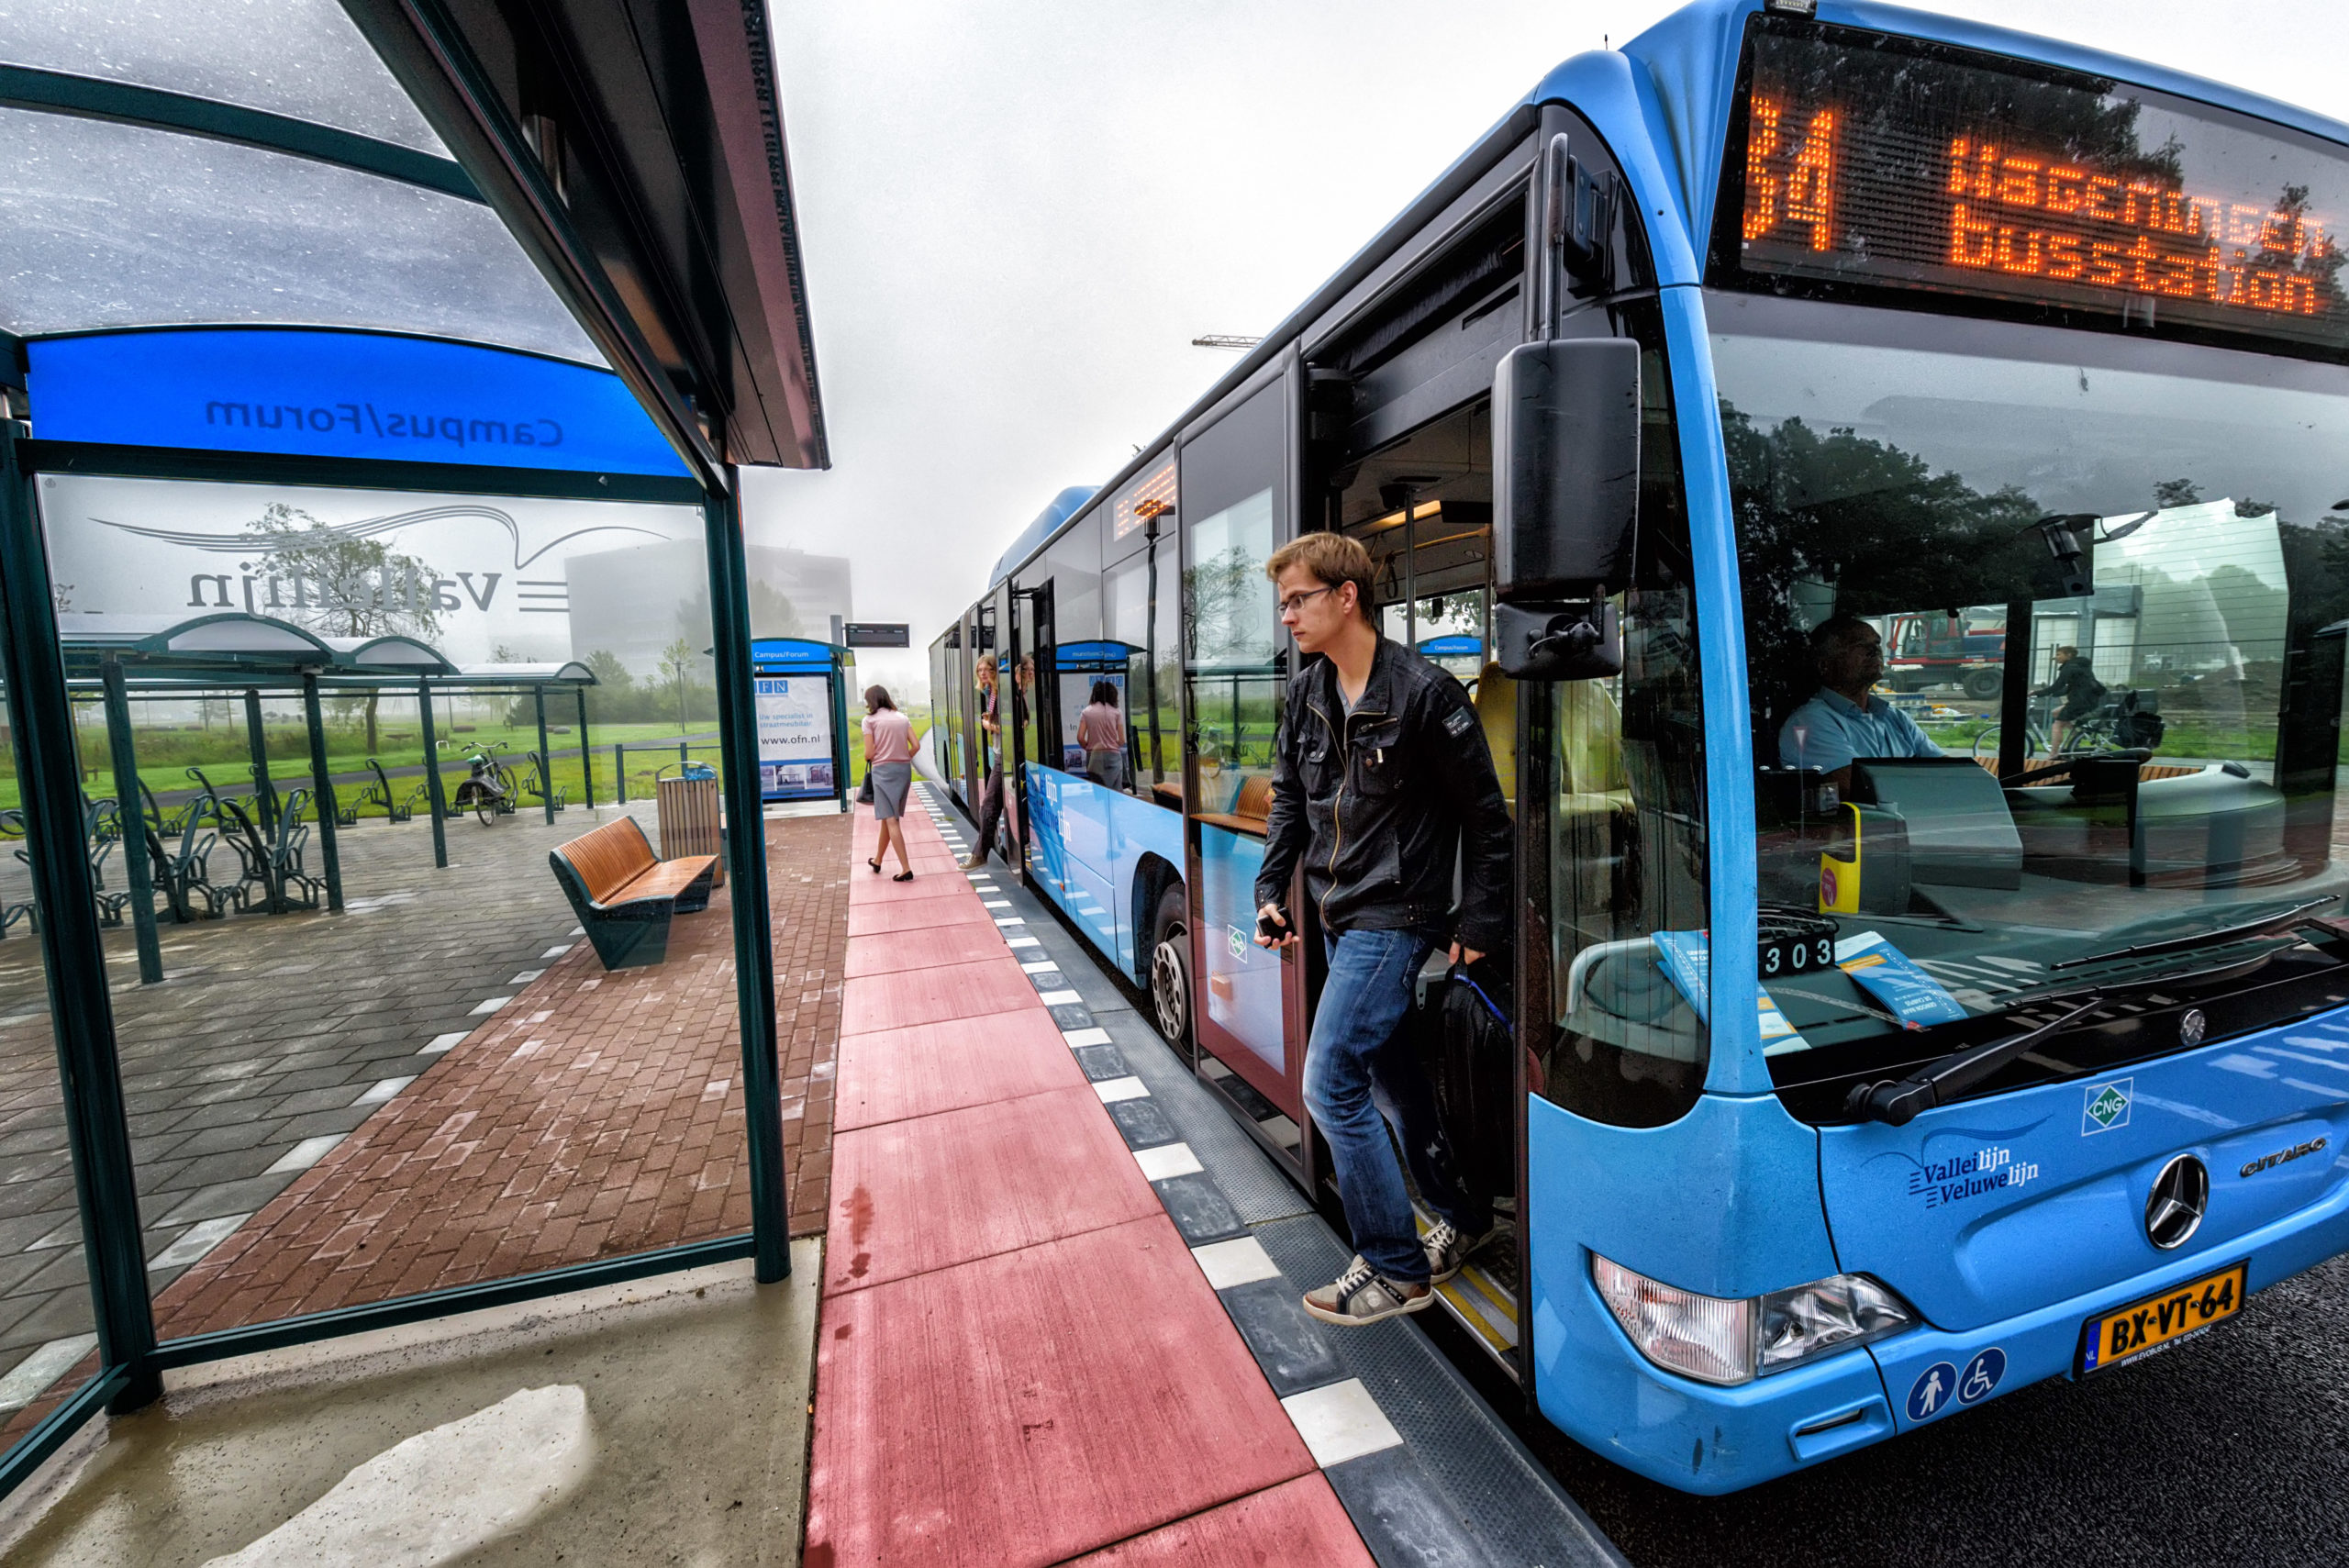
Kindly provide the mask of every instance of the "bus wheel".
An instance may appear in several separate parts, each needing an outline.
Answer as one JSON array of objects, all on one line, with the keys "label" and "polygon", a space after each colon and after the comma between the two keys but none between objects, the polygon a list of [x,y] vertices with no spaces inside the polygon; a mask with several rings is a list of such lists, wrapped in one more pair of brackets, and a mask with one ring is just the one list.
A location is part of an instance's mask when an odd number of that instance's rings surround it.
[{"label": "bus wheel", "polygon": [[1184,890],[1179,883],[1167,887],[1160,898],[1153,924],[1155,935],[1151,963],[1150,988],[1154,1020],[1159,1032],[1188,1060],[1190,1056],[1190,963]]}]

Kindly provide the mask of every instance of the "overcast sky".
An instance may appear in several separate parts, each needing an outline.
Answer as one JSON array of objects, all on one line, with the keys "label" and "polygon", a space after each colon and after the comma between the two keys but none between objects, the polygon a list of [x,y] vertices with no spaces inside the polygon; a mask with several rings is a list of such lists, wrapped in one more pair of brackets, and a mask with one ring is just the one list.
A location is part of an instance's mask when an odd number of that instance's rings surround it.
[{"label": "overcast sky", "polygon": [[[770,0],[832,463],[829,473],[758,472],[744,486],[751,540],[851,557],[858,618],[911,622],[913,652],[863,655],[863,676],[918,691],[926,684],[926,643],[979,592],[999,551],[1062,487],[1103,482],[1233,363],[1232,354],[1188,346],[1201,333],[1262,334],[1284,317],[1559,61],[1631,36],[1673,6],[1508,0]],[[2147,59],[2349,118],[2349,6],[2341,0],[2276,0],[2252,6],[2162,0],[1954,0],[1934,8]]]}]

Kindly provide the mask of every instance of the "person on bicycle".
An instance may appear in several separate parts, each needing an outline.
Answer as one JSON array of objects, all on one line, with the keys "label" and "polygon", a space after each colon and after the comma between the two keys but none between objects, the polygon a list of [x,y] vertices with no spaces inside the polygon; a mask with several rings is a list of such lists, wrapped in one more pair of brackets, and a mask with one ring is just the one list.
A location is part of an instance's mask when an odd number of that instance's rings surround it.
[{"label": "person on bicycle", "polygon": [[2051,752],[2059,755],[2064,752],[2069,733],[2077,722],[2094,713],[2105,695],[2106,686],[2094,675],[2087,659],[2072,644],[2055,648],[2056,668],[2048,684],[2032,691],[2032,697],[2054,697],[2058,702],[2050,728]]},{"label": "person on bicycle", "polygon": [[1854,615],[1836,615],[1814,628],[1809,637],[1814,665],[1821,684],[1817,693],[1791,713],[1779,731],[1780,761],[1784,766],[1820,770],[1841,794],[1850,790],[1852,764],[1856,758],[1939,757],[1944,754],[1910,717],[1872,690],[1885,673],[1882,638],[1875,625]]}]

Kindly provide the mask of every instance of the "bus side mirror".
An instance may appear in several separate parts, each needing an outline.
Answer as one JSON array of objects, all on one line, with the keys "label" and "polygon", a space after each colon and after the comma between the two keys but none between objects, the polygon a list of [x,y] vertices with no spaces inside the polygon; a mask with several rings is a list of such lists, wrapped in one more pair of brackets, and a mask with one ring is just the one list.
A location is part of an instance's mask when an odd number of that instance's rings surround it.
[{"label": "bus side mirror", "polygon": [[1631,576],[1639,486],[1641,417],[1640,350],[1624,339],[1575,339],[1523,344],[1505,357],[1496,374],[1494,399],[1496,655],[1504,672],[1519,679],[1571,680],[1611,675],[1620,669],[1620,630],[1606,596],[1627,586]]}]

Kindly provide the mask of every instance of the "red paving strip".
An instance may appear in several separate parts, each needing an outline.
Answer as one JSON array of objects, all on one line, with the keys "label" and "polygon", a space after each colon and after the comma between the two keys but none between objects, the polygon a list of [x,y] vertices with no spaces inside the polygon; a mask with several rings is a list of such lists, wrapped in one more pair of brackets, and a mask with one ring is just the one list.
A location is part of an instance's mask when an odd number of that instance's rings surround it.
[{"label": "red paving strip", "polygon": [[843,1295],[828,1290],[822,1312],[807,1563],[1041,1568],[1315,1471],[1314,1462],[1164,1214],[1132,1222]]},{"label": "red paving strip", "polygon": [[1200,1568],[1373,1568],[1374,1562],[1326,1479],[1317,1474],[1282,1484],[1074,1561],[1069,1568],[1155,1568],[1161,1564]]},{"label": "red paving strip", "polygon": [[[970,924],[991,930],[995,929],[991,913],[981,906],[975,896],[965,900],[923,900],[893,905],[866,903],[852,905],[849,920],[849,935],[852,940],[863,936],[907,931],[951,924]],[[941,873],[960,877],[960,873]]]},{"label": "red paving strip", "polygon": [[898,1121],[840,1140],[835,1161],[851,1236],[843,1245],[837,1228],[826,1261],[828,1293],[858,1289],[1162,1214],[1162,1207],[1087,1084],[1047,1093]]},{"label": "red paving strip", "polygon": [[[705,913],[678,917],[662,965],[606,973],[584,939],[162,1294],[156,1311],[163,1336],[175,1337],[740,1232],[751,1226],[729,890],[718,892]],[[839,869],[847,834],[841,817],[767,822],[787,1184],[795,1233],[822,1229],[831,1162],[832,1067],[839,1028],[848,881]]]},{"label": "red paving strip", "polygon": [[1016,962],[1002,955],[989,960],[845,980],[841,1020],[843,1034],[867,1033],[946,1020],[1041,1008],[1036,991]]},{"label": "red paving strip", "polygon": [[989,924],[967,923],[867,936],[854,943],[849,951],[845,974],[850,978],[999,957],[1006,951],[997,931]]},{"label": "red paving strip", "polygon": [[949,1020],[903,1029],[842,1037],[835,1111],[836,1130],[872,1126],[1086,1084],[1084,1073],[1049,1015],[1039,1010],[988,1018]]},{"label": "red paving strip", "polygon": [[[991,919],[958,873],[950,897],[891,898],[853,879],[840,1068],[839,1193],[827,1252],[805,1562],[811,1568],[984,1564],[1040,1568],[1093,1553],[1100,1563],[1365,1564],[1371,1558],[1017,962],[973,961],[967,929],[996,941]],[[936,828],[918,815],[907,826],[917,850],[938,841]],[[907,961],[934,942],[932,966]],[[942,1006],[946,1018],[905,1026]]]}]

